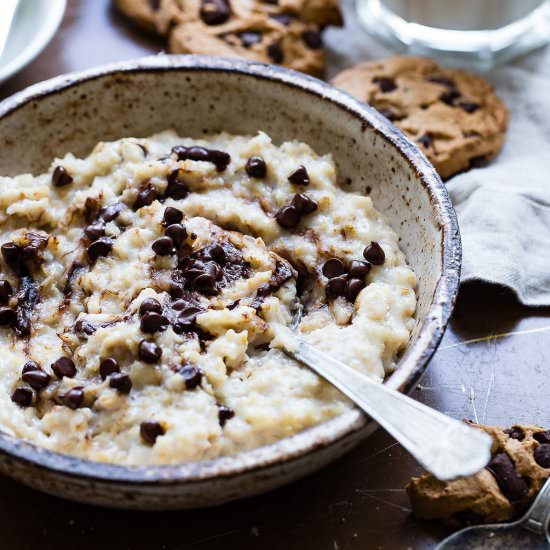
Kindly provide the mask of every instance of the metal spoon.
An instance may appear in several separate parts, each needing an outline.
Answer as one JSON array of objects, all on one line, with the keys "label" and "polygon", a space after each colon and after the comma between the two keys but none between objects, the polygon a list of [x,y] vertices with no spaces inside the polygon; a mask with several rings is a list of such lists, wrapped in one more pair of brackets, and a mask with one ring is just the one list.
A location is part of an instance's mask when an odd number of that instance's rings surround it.
[{"label": "metal spoon", "polygon": [[548,525],[550,517],[550,477],[539,493],[533,504],[523,517],[513,523],[501,524],[492,524],[469,527],[461,530],[449,536],[438,545],[436,550],[500,550],[506,548],[517,550],[548,550],[550,546],[550,538],[548,532]]},{"label": "metal spoon", "polygon": [[447,480],[462,476],[472,475],[482,469],[489,462],[492,438],[480,430],[468,426],[420,403],[405,395],[374,381],[316,348],[288,328],[282,326],[277,328],[277,336],[273,344],[282,348],[285,353],[312,369],[341,391],[404,446],[420,464],[440,480]]}]

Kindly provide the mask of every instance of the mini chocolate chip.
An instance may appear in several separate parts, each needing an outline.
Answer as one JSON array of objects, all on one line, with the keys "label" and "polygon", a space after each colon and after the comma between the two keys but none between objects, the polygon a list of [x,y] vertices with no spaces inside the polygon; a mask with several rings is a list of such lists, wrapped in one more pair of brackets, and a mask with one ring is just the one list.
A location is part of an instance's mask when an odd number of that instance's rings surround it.
[{"label": "mini chocolate chip", "polygon": [[20,259],[21,249],[18,245],[13,242],[9,242],[2,244],[1,249],[2,255],[4,259],[8,264],[13,265],[17,263]]},{"label": "mini chocolate chip", "polygon": [[435,75],[427,78],[428,81],[431,82],[440,84],[448,88],[454,89],[456,86],[454,82],[450,79],[444,76],[439,75]]},{"label": "mini chocolate chip", "polygon": [[32,360],[28,360],[24,365],[22,371],[23,374],[29,372],[37,370],[41,370],[41,369],[40,365],[36,362]]},{"label": "mini chocolate chip", "polygon": [[171,207],[167,207],[164,212],[163,219],[163,225],[167,227],[174,224],[180,224],[183,219],[183,212],[177,208]]},{"label": "mini chocolate chip", "polygon": [[[290,25],[292,21],[292,17],[290,15],[286,14],[270,14],[269,17],[284,26],[288,26]],[[277,1],[275,0],[274,4],[277,4]]]},{"label": "mini chocolate chip", "polygon": [[521,427],[517,426],[514,426],[510,428],[503,431],[512,439],[515,439],[521,441],[525,438],[525,433]]},{"label": "mini chocolate chip", "polygon": [[447,104],[451,106],[453,106],[456,99],[458,99],[462,94],[457,90],[459,89],[450,89],[446,91],[440,96],[440,100]]},{"label": "mini chocolate chip", "polygon": [[245,168],[247,175],[252,178],[265,178],[267,174],[267,166],[263,158],[259,156],[251,156],[247,161]]},{"label": "mini chocolate chip", "polygon": [[224,23],[231,17],[231,10],[227,2],[223,0],[201,0],[200,16],[203,22],[208,25],[219,25]]},{"label": "mini chocolate chip", "polygon": [[203,374],[201,370],[195,366],[188,364],[179,367],[177,371],[184,379],[185,381],[186,388],[190,390],[195,388],[201,384]]},{"label": "mini chocolate chip", "polygon": [[364,258],[370,263],[374,265],[382,265],[385,260],[385,255],[384,251],[380,245],[377,242],[373,241],[369,244],[371,245],[366,246],[363,252]]},{"label": "mini chocolate chip", "polygon": [[84,230],[85,235],[89,240],[93,242],[105,235],[105,228],[103,223],[96,223],[87,226]]},{"label": "mini chocolate chip", "polygon": [[310,182],[309,175],[304,165],[300,165],[297,169],[288,176],[288,181],[296,185],[300,185],[307,186]]},{"label": "mini chocolate chip", "polygon": [[281,45],[278,41],[275,41],[270,44],[267,49],[267,53],[274,63],[279,64],[283,62],[284,58],[284,54]]},{"label": "mini chocolate chip", "polygon": [[291,206],[295,207],[301,215],[307,215],[317,210],[318,206],[317,202],[315,201],[305,194],[301,193],[302,194],[297,194],[292,198]]},{"label": "mini chocolate chip", "polygon": [[229,154],[223,151],[215,150],[209,150],[210,157],[210,161],[215,165],[218,172],[224,171],[231,162],[231,158]]},{"label": "mini chocolate chip", "polygon": [[390,78],[382,77],[374,77],[373,82],[377,84],[381,91],[384,93],[390,92],[398,88],[394,79]]},{"label": "mini chocolate chip", "polygon": [[417,138],[416,141],[421,144],[425,149],[429,148],[432,144],[433,140],[431,136],[428,134],[424,134]]},{"label": "mini chocolate chip", "polygon": [[73,378],[77,372],[75,364],[70,358],[66,357],[59,357],[51,366],[52,370],[57,378],[61,379],[64,377]]},{"label": "mini chocolate chip", "polygon": [[67,186],[73,182],[73,178],[66,169],[62,166],[57,166],[54,171],[52,177],[52,184],[57,187]]},{"label": "mini chocolate chip", "polygon": [[13,289],[9,281],[5,280],[0,280],[0,301],[1,303],[5,303],[9,301],[13,294]]},{"label": "mini chocolate chip", "polygon": [[71,389],[63,395],[62,400],[65,406],[73,410],[75,410],[81,407],[83,403],[84,397],[84,393],[83,388],[79,386]]},{"label": "mini chocolate chip", "polygon": [[354,302],[357,296],[360,292],[365,286],[365,284],[363,280],[355,278],[348,280],[346,284],[344,295],[350,302]]},{"label": "mini chocolate chip", "polygon": [[144,333],[154,333],[158,331],[163,327],[167,326],[168,320],[162,315],[158,313],[154,312],[147,312],[141,317],[140,328]]},{"label": "mini chocolate chip", "polygon": [[31,389],[24,387],[19,387],[14,390],[10,399],[19,406],[23,408],[29,407],[32,403],[33,396],[33,392]]},{"label": "mini chocolate chip", "polygon": [[171,304],[171,308],[176,311],[180,311],[186,308],[189,304],[190,303],[183,299],[177,299]]},{"label": "mini chocolate chip", "polygon": [[329,279],[329,280],[326,286],[326,291],[327,297],[331,299],[335,299],[339,297],[344,296],[347,282],[347,276],[340,276]]},{"label": "mini chocolate chip", "polygon": [[49,383],[51,379],[51,376],[40,368],[36,368],[38,369],[28,370],[22,374],[22,380],[30,385],[35,390],[39,391],[46,387]]},{"label": "mini chocolate chip", "polygon": [[472,113],[478,110],[480,106],[478,103],[464,101],[466,102],[461,102],[456,105],[461,108],[463,110],[468,113]]},{"label": "mini chocolate chip", "polygon": [[173,327],[174,332],[180,334],[187,331],[190,331],[195,328],[196,319],[198,314],[202,313],[203,311],[200,307],[194,306],[189,306],[182,308]]},{"label": "mini chocolate chip", "polygon": [[76,322],[74,326],[77,333],[82,334],[90,335],[94,333],[97,329],[98,328],[88,321],[83,319],[81,319]]},{"label": "mini chocolate chip", "polygon": [[211,259],[219,265],[223,266],[226,262],[226,254],[222,246],[218,244],[212,244],[202,249],[202,256],[206,259]]},{"label": "mini chocolate chip", "polygon": [[275,215],[275,219],[280,226],[287,229],[296,228],[300,221],[300,215],[297,209],[293,206],[285,206],[280,208]]},{"label": "mini chocolate chip", "polygon": [[346,267],[343,261],[336,257],[328,259],[323,265],[322,270],[323,275],[329,279],[343,275],[346,271]]},{"label": "mini chocolate chip", "polygon": [[253,45],[261,42],[262,38],[261,34],[259,32],[251,31],[244,31],[237,34],[242,44],[246,49]]},{"label": "mini chocolate chip", "polygon": [[139,310],[139,315],[143,315],[147,312],[151,312],[162,313],[162,307],[159,301],[153,298],[145,298],[141,304]]},{"label": "mini chocolate chip", "polygon": [[[185,181],[180,178],[180,170],[176,168],[168,177],[168,183],[164,195],[166,199],[170,197],[176,200],[180,200],[185,198],[189,193],[189,189]],[[172,223],[178,223],[177,221]],[[174,208],[173,210],[178,210]]]},{"label": "mini chocolate chip", "polygon": [[155,444],[156,440],[159,436],[164,435],[165,431],[161,424],[157,422],[153,421],[143,421],[140,426],[140,433],[141,437],[147,444],[151,445]]},{"label": "mini chocolate chip", "polygon": [[207,273],[202,273],[193,279],[193,288],[202,294],[213,294],[217,292],[216,281],[215,276]]},{"label": "mini chocolate chip", "polygon": [[365,277],[369,273],[371,269],[371,264],[358,260],[352,260],[349,265],[348,273],[350,277],[355,278],[361,279]]},{"label": "mini chocolate chip", "polygon": [[538,465],[544,468],[550,468],[550,444],[542,444],[535,448],[534,453],[534,458]]},{"label": "mini chocolate chip", "polygon": [[21,260],[25,262],[28,261],[33,261],[37,260],[40,252],[39,247],[36,245],[31,244],[24,246],[21,250]]},{"label": "mini chocolate chip", "polygon": [[[177,145],[172,148],[171,153],[171,154],[176,156],[177,160],[185,160],[185,156],[187,152],[188,148],[186,146],[182,145]],[[179,171],[179,169],[175,171]]]},{"label": "mini chocolate chip", "polygon": [[543,432],[533,433],[533,438],[537,441],[542,444],[550,444],[550,431],[547,431]]},{"label": "mini chocolate chip", "polygon": [[113,357],[106,357],[101,360],[99,367],[99,372],[103,381],[111,374],[116,373],[120,371],[120,367],[118,361]]},{"label": "mini chocolate chip", "polygon": [[162,355],[162,349],[154,342],[146,340],[141,340],[138,347],[138,355],[141,360],[147,363],[152,364],[157,363],[160,359]]},{"label": "mini chocolate chip", "polygon": [[184,226],[178,223],[175,223],[168,226],[165,231],[165,235],[172,239],[174,245],[178,248],[182,247],[181,246],[187,238],[187,232]]},{"label": "mini chocolate chip", "polygon": [[221,404],[217,404],[218,408],[218,419],[220,426],[224,426],[227,421],[235,416],[235,414],[234,410],[229,407],[226,406]]},{"label": "mini chocolate chip", "polygon": [[521,499],[527,495],[528,491],[528,486],[525,480],[519,476],[512,461],[508,455],[503,452],[498,452],[491,460],[487,466],[487,468],[494,477],[503,494],[512,501],[516,501]]},{"label": "mini chocolate chip", "polygon": [[121,202],[116,202],[108,205],[102,208],[99,214],[99,216],[103,221],[107,223],[116,219],[119,215],[124,206]]},{"label": "mini chocolate chip", "polygon": [[125,373],[115,373],[110,376],[109,382],[109,386],[115,389],[123,394],[129,394],[132,388],[132,383],[131,379],[129,375]]},{"label": "mini chocolate chip", "polygon": [[133,207],[135,211],[136,210],[149,205],[153,203],[157,198],[157,192],[155,188],[151,185],[147,185],[146,187],[139,191],[135,202]]},{"label": "mini chocolate chip", "polygon": [[0,326],[5,326],[12,325],[16,321],[17,315],[16,311],[10,307],[0,306]]},{"label": "mini chocolate chip", "polygon": [[321,35],[319,31],[315,30],[306,30],[302,35],[304,42],[310,49],[317,50],[322,48],[323,44]]},{"label": "mini chocolate chip", "polygon": [[174,254],[174,242],[169,236],[165,236],[157,239],[152,243],[152,248],[155,253],[160,256],[168,256]]},{"label": "mini chocolate chip", "polygon": [[92,243],[88,246],[87,251],[88,257],[91,262],[95,262],[98,258],[107,256],[110,252],[113,245],[111,239],[105,237],[101,237]]}]

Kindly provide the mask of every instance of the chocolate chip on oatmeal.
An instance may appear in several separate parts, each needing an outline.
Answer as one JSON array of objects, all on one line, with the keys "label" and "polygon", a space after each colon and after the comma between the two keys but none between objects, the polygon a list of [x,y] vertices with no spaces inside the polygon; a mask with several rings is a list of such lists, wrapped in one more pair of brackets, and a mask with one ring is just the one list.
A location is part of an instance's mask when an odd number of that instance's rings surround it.
[{"label": "chocolate chip on oatmeal", "polygon": [[174,242],[169,236],[165,236],[157,239],[152,243],[152,248],[155,253],[160,256],[168,256],[174,254],[175,250],[174,246]]},{"label": "chocolate chip on oatmeal", "polygon": [[85,235],[89,240],[93,242],[97,240],[105,235],[105,229],[104,224],[99,222],[97,223],[88,225],[84,230]]},{"label": "chocolate chip on oatmeal", "polygon": [[242,45],[246,48],[252,47],[252,45],[260,43],[262,39],[261,33],[253,31],[244,31],[237,34],[240,40]]},{"label": "chocolate chip on oatmeal", "polygon": [[100,211],[99,216],[103,221],[107,223],[116,219],[124,208],[123,204],[119,202],[115,202],[105,206]]},{"label": "chocolate chip on oatmeal", "polygon": [[[176,320],[173,325],[173,329],[178,335],[184,332],[193,330],[197,326],[195,325],[197,316],[205,310],[197,306],[189,305],[181,309],[178,315]],[[175,306],[176,302],[172,305]]]},{"label": "chocolate chip on oatmeal", "polygon": [[50,382],[51,376],[40,368],[36,363],[32,362],[37,367],[33,368],[27,368],[31,362],[27,362],[23,369],[22,380],[30,386],[37,391],[39,391],[46,387]]},{"label": "chocolate chip on oatmeal", "polygon": [[2,244],[1,249],[2,255],[4,259],[9,265],[13,265],[17,264],[20,259],[21,249],[18,245],[13,242],[9,242]]},{"label": "chocolate chip on oatmeal", "polygon": [[207,273],[202,273],[202,274],[193,279],[193,288],[202,294],[213,294],[217,293],[216,279],[215,276]]},{"label": "chocolate chip on oatmeal", "polygon": [[143,207],[151,205],[158,198],[156,188],[149,184],[138,192],[136,200],[133,207],[135,211]]},{"label": "chocolate chip on oatmeal", "polygon": [[183,212],[177,208],[171,207],[167,207],[164,212],[163,217],[163,226],[167,227],[174,224],[180,224],[183,219]]},{"label": "chocolate chip on oatmeal", "polygon": [[22,371],[23,375],[24,373],[36,370],[41,370],[41,367],[36,361],[30,360],[23,365]]},{"label": "chocolate chip on oatmeal", "polygon": [[347,282],[347,277],[344,275],[329,279],[329,280],[326,286],[326,293],[328,298],[335,299],[345,295],[346,286]]},{"label": "chocolate chip on oatmeal", "polygon": [[284,58],[284,54],[280,42],[275,41],[268,45],[267,52],[274,63],[279,64],[283,63]]},{"label": "chocolate chip on oatmeal", "polygon": [[343,261],[338,258],[333,257],[329,259],[324,263],[322,268],[322,272],[324,276],[330,279],[343,275],[346,271],[346,267]]},{"label": "chocolate chip on oatmeal", "polygon": [[377,242],[373,241],[368,245],[366,246],[363,252],[364,258],[370,263],[374,265],[382,265],[385,260],[385,255],[384,251],[380,245]]},{"label": "chocolate chip on oatmeal", "polygon": [[537,441],[542,444],[550,444],[550,431],[546,431],[544,432],[540,432],[533,434],[533,438]]},{"label": "chocolate chip on oatmeal", "polygon": [[162,355],[162,350],[159,345],[154,342],[146,340],[141,340],[138,347],[138,355],[141,360],[147,363],[152,364],[157,363],[160,359]]},{"label": "chocolate chip on oatmeal", "polygon": [[19,277],[19,287],[17,293],[17,306],[16,310],[17,318],[15,325],[15,331],[20,336],[28,336],[31,331],[31,316],[36,305],[40,297],[39,292],[38,284],[34,281],[30,275],[24,275]]},{"label": "chocolate chip on oatmeal", "polygon": [[202,379],[203,375],[201,370],[197,367],[193,365],[189,364],[185,364],[177,369],[177,372],[184,378],[185,382],[186,388],[190,390],[195,388],[201,384]]},{"label": "chocolate chip on oatmeal", "polygon": [[0,326],[6,326],[11,325],[15,322],[17,318],[17,314],[15,310],[9,307],[0,306]]},{"label": "chocolate chip on oatmeal", "polygon": [[374,77],[373,82],[377,84],[379,88],[383,93],[387,93],[397,89],[397,85],[394,79],[385,77]]},{"label": "chocolate chip on oatmeal", "polygon": [[24,387],[17,387],[12,394],[11,399],[14,403],[23,408],[31,406],[33,398],[33,392],[31,389]]},{"label": "chocolate chip on oatmeal", "polygon": [[79,334],[92,335],[98,328],[88,321],[84,319],[80,319],[75,323],[74,327],[75,331]]},{"label": "chocolate chip on oatmeal", "polygon": [[251,156],[247,161],[245,166],[245,170],[248,176],[252,178],[265,178],[267,174],[267,166],[264,160],[261,156]]},{"label": "chocolate chip on oatmeal", "polygon": [[344,294],[347,300],[353,302],[362,289],[366,286],[363,280],[355,278],[347,280]]},{"label": "chocolate chip on oatmeal", "polygon": [[[180,200],[185,198],[189,193],[189,189],[187,184],[180,175],[180,169],[175,169],[177,170],[172,171],[168,177],[168,184],[164,194],[165,198],[172,198],[175,200]],[[173,208],[174,211],[178,209]],[[172,223],[178,223],[177,221]]]},{"label": "chocolate chip on oatmeal", "polygon": [[504,430],[504,433],[508,435],[511,439],[515,439],[521,441],[525,438],[525,433],[521,427],[517,426],[512,426],[511,428],[507,429]]},{"label": "chocolate chip on oatmeal", "polygon": [[468,113],[472,113],[478,110],[480,106],[478,103],[465,101],[457,103],[457,106],[461,108],[463,110]]},{"label": "chocolate chip on oatmeal", "polygon": [[13,295],[13,289],[9,281],[5,280],[0,280],[0,303],[5,303],[9,301],[9,300]]},{"label": "chocolate chip on oatmeal", "polygon": [[226,261],[226,254],[224,248],[219,244],[215,243],[205,247],[198,252],[198,258],[208,261],[210,260],[221,266],[225,265]]},{"label": "chocolate chip on oatmeal", "polygon": [[371,268],[371,264],[358,260],[352,260],[349,265],[348,272],[349,276],[353,278],[362,279],[370,272]]},{"label": "chocolate chip on oatmeal", "polygon": [[84,399],[84,394],[83,387],[79,386],[71,389],[62,396],[62,401],[64,405],[73,410],[75,410],[81,407],[83,403]]},{"label": "chocolate chip on oatmeal", "polygon": [[432,145],[433,141],[432,137],[428,134],[424,134],[422,135],[416,139],[416,142],[420,143],[423,147],[427,149],[428,148]]},{"label": "chocolate chip on oatmeal", "polygon": [[99,372],[103,381],[109,376],[114,373],[120,372],[120,367],[118,361],[113,357],[106,357],[101,360],[99,367]]},{"label": "chocolate chip on oatmeal", "polygon": [[456,99],[460,98],[462,94],[461,94],[459,90],[455,88],[453,88],[446,91],[440,96],[440,100],[448,105],[453,106]]},{"label": "chocolate chip on oatmeal", "polygon": [[215,150],[209,150],[210,156],[210,161],[215,165],[218,172],[224,171],[231,162],[231,158],[229,154],[223,151]]},{"label": "chocolate chip on oatmeal", "polygon": [[57,166],[54,170],[52,177],[52,184],[57,187],[62,187],[70,184],[73,182],[73,178],[66,169],[62,166]]},{"label": "chocolate chip on oatmeal", "polygon": [[550,468],[550,444],[542,444],[535,448],[534,453],[534,458],[538,465],[544,468]]},{"label": "chocolate chip on oatmeal", "polygon": [[168,325],[168,321],[166,317],[158,313],[150,311],[151,312],[147,312],[142,316],[140,324],[140,328],[143,332],[152,334],[160,330]]},{"label": "chocolate chip on oatmeal", "polygon": [[291,202],[291,206],[295,207],[301,215],[307,215],[317,210],[318,206],[317,202],[310,198],[308,195],[301,193],[294,196]]},{"label": "chocolate chip on oatmeal", "polygon": [[132,388],[132,383],[131,379],[129,375],[125,373],[115,373],[110,376],[109,382],[109,386],[115,389],[123,394],[129,394]]},{"label": "chocolate chip on oatmeal", "polygon": [[175,223],[168,226],[165,230],[165,235],[172,240],[176,248],[180,248],[187,238],[188,234],[185,228],[181,223]]},{"label": "chocolate chip on oatmeal", "polygon": [[507,454],[503,452],[498,452],[491,460],[486,468],[491,472],[503,494],[511,501],[516,501],[526,496],[528,492],[528,486],[525,480],[517,472],[513,462]]},{"label": "chocolate chip on oatmeal", "polygon": [[295,207],[291,206],[285,206],[280,208],[275,215],[275,219],[280,226],[284,228],[289,229],[297,227],[300,221],[300,215],[298,211]]},{"label": "chocolate chip on oatmeal", "polygon": [[218,172],[225,170],[231,161],[231,156],[227,153],[222,151],[210,149],[200,146],[184,147],[186,146],[175,146],[171,151],[177,155],[178,160],[188,160],[210,162],[214,164]]},{"label": "chocolate chip on oatmeal", "polygon": [[102,237],[92,243],[88,246],[87,251],[88,257],[91,262],[95,262],[98,258],[107,256],[110,252],[112,248],[113,244],[110,238]]},{"label": "chocolate chip on oatmeal", "polygon": [[55,361],[51,366],[52,370],[57,378],[61,379],[64,377],[73,378],[77,372],[75,364],[69,357],[62,356]]},{"label": "chocolate chip on oatmeal", "polygon": [[162,313],[162,307],[159,301],[154,298],[147,298],[142,301],[139,310],[139,315],[143,315],[147,312],[151,312]]},{"label": "chocolate chip on oatmeal", "polygon": [[201,0],[200,17],[204,23],[211,26],[223,24],[231,17],[231,10],[229,4],[224,0]]},{"label": "chocolate chip on oatmeal", "polygon": [[159,422],[151,421],[145,421],[140,424],[140,433],[141,437],[146,443],[150,445],[155,445],[156,440],[159,436],[164,435],[165,431],[161,424]]},{"label": "chocolate chip on oatmeal", "polygon": [[218,420],[221,427],[223,427],[227,421],[235,416],[235,414],[234,410],[227,406],[217,403],[218,409]]},{"label": "chocolate chip on oatmeal", "polygon": [[319,31],[310,29],[303,32],[302,37],[305,43],[310,49],[317,50],[322,48],[323,44],[321,35]]},{"label": "chocolate chip on oatmeal", "polygon": [[309,175],[305,166],[301,164],[297,169],[292,172],[288,177],[288,181],[293,184],[306,186],[309,185],[310,181]]}]

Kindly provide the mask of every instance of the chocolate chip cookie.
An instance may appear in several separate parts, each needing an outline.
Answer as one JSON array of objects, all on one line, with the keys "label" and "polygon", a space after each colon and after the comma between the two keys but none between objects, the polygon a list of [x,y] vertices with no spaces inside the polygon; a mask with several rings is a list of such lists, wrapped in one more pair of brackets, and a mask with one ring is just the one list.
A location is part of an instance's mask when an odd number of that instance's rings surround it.
[{"label": "chocolate chip cookie", "polygon": [[511,520],[528,507],[550,474],[550,431],[536,426],[513,425],[510,429],[469,423],[473,426],[483,430],[493,437],[492,457],[487,467],[476,475],[448,482],[442,482],[428,474],[412,479],[407,486],[407,491],[413,507],[414,514],[419,518],[443,520],[451,524],[487,523]]},{"label": "chocolate chip cookie", "polygon": [[238,57],[256,61],[283,65],[312,75],[323,76],[325,61],[321,33],[321,29],[328,25],[341,25],[342,19],[336,0],[282,0],[278,1],[208,0],[115,0],[120,11],[142,27],[168,37],[168,50],[173,53],[189,53]]},{"label": "chocolate chip cookie", "polygon": [[409,56],[399,56],[383,60],[367,62],[343,71],[331,83],[373,106],[407,134],[423,151],[436,168],[443,179],[447,179],[456,173],[485,164],[493,158],[502,147],[508,122],[508,111],[505,105],[495,94],[491,86],[478,76],[461,71],[440,67],[432,59]]}]

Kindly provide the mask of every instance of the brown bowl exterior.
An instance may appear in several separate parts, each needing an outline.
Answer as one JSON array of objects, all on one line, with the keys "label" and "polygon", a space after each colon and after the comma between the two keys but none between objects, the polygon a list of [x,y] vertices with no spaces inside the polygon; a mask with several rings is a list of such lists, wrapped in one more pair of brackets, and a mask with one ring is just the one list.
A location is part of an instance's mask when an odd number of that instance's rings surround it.
[{"label": "brown bowl exterior", "polygon": [[[418,303],[415,326],[409,345],[396,370],[386,381],[388,387],[409,392],[427,365],[442,336],[452,310],[459,283],[461,251],[457,221],[444,185],[422,153],[383,117],[373,109],[315,78],[273,66],[205,56],[161,56],[119,63],[57,78],[32,86],[0,103],[0,174],[38,173],[48,167],[52,158],[70,152],[85,156],[97,142],[129,136],[144,137],[173,126],[180,134],[198,137],[221,131],[244,133],[267,132],[278,142],[290,139],[306,141],[319,153],[332,153],[339,169],[339,183],[347,189],[371,195],[375,204],[401,237],[401,245],[418,277]],[[355,408],[336,418],[278,442],[234,456],[173,466],[121,466],[92,462],[44,450],[22,440],[0,433],[0,471],[42,491],[87,503],[138,509],[173,509],[208,506],[267,491],[308,474],[341,456],[377,427]]]}]

